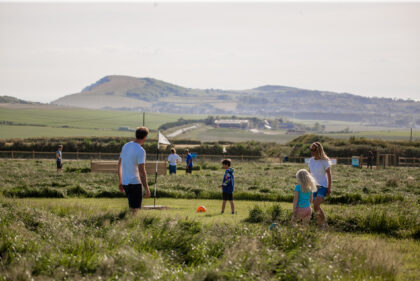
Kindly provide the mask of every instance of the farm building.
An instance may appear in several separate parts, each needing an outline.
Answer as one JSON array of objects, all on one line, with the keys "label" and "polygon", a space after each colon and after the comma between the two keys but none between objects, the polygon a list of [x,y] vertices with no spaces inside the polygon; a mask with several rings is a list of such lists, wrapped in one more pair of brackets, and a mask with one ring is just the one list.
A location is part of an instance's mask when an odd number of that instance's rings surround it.
[{"label": "farm building", "polygon": [[235,128],[248,129],[249,127],[249,120],[233,120],[223,119],[221,120],[215,120],[214,124],[215,124],[216,127],[225,128]]}]

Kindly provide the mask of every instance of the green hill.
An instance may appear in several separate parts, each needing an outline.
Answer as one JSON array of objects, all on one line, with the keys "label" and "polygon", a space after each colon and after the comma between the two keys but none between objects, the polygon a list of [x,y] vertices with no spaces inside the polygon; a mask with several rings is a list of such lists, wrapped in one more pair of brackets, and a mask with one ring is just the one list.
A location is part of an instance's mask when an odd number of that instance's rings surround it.
[{"label": "green hill", "polygon": [[309,90],[282,86],[268,85],[247,90],[235,91],[228,91],[216,89],[190,89],[150,78],[139,78],[124,76],[106,76],[95,83],[85,88],[81,92],[63,97],[53,102],[52,104],[98,109],[141,110],[166,113],[213,114],[230,114],[258,116],[285,116],[299,119],[322,120],[334,120],[360,122],[373,125],[408,127],[420,124],[420,103],[412,100],[398,100],[386,98],[369,98],[346,93],[337,93],[325,91]]},{"label": "green hill", "polygon": [[0,103],[9,104],[36,104],[36,103],[23,100],[10,96],[0,96]]}]

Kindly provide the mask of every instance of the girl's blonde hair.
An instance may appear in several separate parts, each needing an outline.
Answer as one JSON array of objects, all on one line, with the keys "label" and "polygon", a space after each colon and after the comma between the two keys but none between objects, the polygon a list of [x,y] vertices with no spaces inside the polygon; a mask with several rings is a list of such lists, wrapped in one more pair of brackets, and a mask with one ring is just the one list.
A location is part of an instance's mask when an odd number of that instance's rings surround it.
[{"label": "girl's blonde hair", "polygon": [[296,174],[296,178],[301,187],[301,191],[305,193],[310,192],[315,192],[317,191],[316,182],[312,175],[305,169],[300,169]]},{"label": "girl's blonde hair", "polygon": [[315,149],[314,151],[317,157],[317,158],[325,160],[329,160],[329,158],[326,154],[321,143],[319,142],[315,142],[310,145],[311,152],[314,147]]}]

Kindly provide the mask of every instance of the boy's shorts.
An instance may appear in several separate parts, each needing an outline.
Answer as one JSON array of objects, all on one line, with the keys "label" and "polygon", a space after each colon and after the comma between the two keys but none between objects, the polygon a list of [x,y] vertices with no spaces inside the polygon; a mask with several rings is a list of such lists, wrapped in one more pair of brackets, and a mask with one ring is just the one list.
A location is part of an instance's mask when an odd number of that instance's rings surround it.
[{"label": "boy's shorts", "polygon": [[141,208],[142,198],[143,194],[142,193],[142,185],[140,184],[131,184],[127,185],[123,185],[124,190],[127,196],[129,204],[129,208],[133,209],[137,209]]},{"label": "boy's shorts", "polygon": [[325,198],[327,196],[328,190],[326,187],[321,186],[317,186],[317,191],[313,193],[313,198],[315,199],[316,197],[320,197]]},{"label": "boy's shorts", "polygon": [[223,201],[233,201],[233,193],[231,193],[223,192],[222,195]]},{"label": "boy's shorts", "polygon": [[56,161],[57,169],[61,169],[62,168],[62,164],[61,160],[58,160]]}]

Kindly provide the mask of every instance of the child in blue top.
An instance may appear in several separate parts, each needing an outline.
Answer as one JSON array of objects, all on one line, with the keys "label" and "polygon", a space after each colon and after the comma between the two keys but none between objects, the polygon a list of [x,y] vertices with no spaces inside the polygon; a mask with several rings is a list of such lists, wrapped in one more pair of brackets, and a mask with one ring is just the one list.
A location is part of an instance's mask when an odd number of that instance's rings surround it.
[{"label": "child in blue top", "polygon": [[225,171],[223,179],[223,183],[219,186],[222,188],[222,196],[223,200],[221,213],[223,214],[225,209],[226,201],[229,200],[231,207],[232,214],[234,214],[233,191],[234,193],[234,169],[230,167],[231,165],[231,159],[226,159],[222,161],[222,166]]},{"label": "child in blue top", "polygon": [[186,174],[192,174],[193,164],[193,160],[192,156],[189,151],[188,149],[185,150],[186,156]]},{"label": "child in blue top", "polygon": [[297,220],[301,221],[306,225],[309,221],[312,214],[312,210],[310,206],[313,200],[313,192],[316,192],[317,190],[315,179],[312,176],[306,169],[302,169],[297,172],[296,176],[298,184],[295,187],[294,192],[293,209],[292,222]]}]

